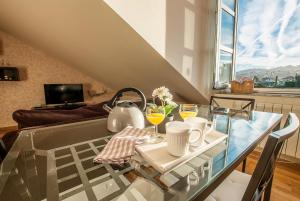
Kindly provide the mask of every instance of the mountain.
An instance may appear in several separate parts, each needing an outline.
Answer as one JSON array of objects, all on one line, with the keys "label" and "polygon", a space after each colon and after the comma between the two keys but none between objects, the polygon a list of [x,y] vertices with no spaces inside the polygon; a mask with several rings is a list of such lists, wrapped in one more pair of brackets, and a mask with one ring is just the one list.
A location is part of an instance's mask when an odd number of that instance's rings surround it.
[{"label": "mountain", "polygon": [[253,78],[255,76],[259,79],[265,78],[267,77],[271,78],[275,78],[277,75],[279,80],[280,80],[289,76],[295,76],[296,74],[300,75],[300,65],[295,66],[291,65],[287,65],[289,66],[282,66],[270,69],[256,68],[249,69],[245,70],[237,71],[236,74],[236,79],[239,79],[243,77],[249,77]]}]

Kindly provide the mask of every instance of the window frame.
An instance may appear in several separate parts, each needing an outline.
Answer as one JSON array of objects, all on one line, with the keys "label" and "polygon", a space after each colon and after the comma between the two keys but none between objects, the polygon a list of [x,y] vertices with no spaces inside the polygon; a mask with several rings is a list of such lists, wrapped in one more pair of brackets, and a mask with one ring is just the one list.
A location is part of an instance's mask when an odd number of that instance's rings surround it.
[{"label": "window frame", "polygon": [[[220,52],[223,51],[232,54],[232,62],[230,75],[229,79],[230,81],[234,79],[235,79],[235,70],[236,52],[237,32],[237,26],[238,18],[237,20],[238,8],[238,0],[235,0],[235,11],[231,10],[227,5],[222,2],[222,0],[217,0],[216,23],[217,28],[216,45],[216,62],[214,80],[214,88],[218,88],[217,84],[226,84],[230,87],[230,83],[220,83]],[[222,11],[226,12],[232,16],[234,17],[234,21],[233,40],[233,48],[226,47],[221,44],[221,36],[222,26],[221,28],[222,22]]]}]

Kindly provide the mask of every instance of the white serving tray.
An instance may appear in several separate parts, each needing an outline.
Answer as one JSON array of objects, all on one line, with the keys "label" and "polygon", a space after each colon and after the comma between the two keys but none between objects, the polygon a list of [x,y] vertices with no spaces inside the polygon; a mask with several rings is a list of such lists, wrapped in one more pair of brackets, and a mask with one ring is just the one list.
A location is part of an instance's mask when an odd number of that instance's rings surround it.
[{"label": "white serving tray", "polygon": [[136,148],[137,152],[141,155],[143,159],[146,162],[162,174],[167,173],[174,169],[178,166],[184,163],[206,151],[214,146],[218,144],[226,139],[228,135],[214,130],[210,129],[206,135],[205,142],[203,145],[197,147],[193,146],[190,146],[190,150],[183,156],[179,157],[173,156],[167,152],[167,142],[165,141],[155,144],[147,144],[137,145]]}]

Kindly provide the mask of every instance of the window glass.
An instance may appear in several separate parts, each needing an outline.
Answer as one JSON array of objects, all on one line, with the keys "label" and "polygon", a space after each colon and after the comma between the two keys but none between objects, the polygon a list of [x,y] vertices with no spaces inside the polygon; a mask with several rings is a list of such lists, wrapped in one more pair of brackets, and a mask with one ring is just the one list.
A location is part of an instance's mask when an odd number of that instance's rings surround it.
[{"label": "window glass", "polygon": [[231,76],[232,62],[232,54],[221,50],[220,52],[220,56],[219,73],[219,82],[222,83],[229,83],[230,81]]},{"label": "window glass", "polygon": [[233,48],[233,44],[234,30],[234,17],[222,9],[221,24],[221,44],[229,48]]},{"label": "window glass", "polygon": [[245,77],[249,77],[253,79],[255,83],[255,87],[267,88],[271,87],[278,88],[300,88],[300,17],[300,1],[290,1],[274,0],[270,3],[259,0],[239,0],[239,4],[237,38],[237,52],[235,68],[236,72],[235,75],[236,79],[242,79]]},{"label": "window glass", "polygon": [[234,11],[235,9],[235,0],[222,0],[223,4],[224,4],[230,8],[230,9]]}]

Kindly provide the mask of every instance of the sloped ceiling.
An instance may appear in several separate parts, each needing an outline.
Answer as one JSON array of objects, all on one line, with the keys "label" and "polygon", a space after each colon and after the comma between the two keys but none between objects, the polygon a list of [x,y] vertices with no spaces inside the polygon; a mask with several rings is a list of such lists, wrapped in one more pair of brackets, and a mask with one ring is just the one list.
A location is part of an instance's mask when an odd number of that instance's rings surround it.
[{"label": "sloped ceiling", "polygon": [[17,0],[0,0],[0,29],[1,29],[17,37],[74,66],[82,71],[116,90],[128,86],[133,86],[142,89],[148,96],[155,87],[164,85],[170,88],[179,95],[191,101],[203,103],[207,101],[207,96],[197,89],[188,81],[174,68],[151,46],[103,1],[99,0],[47,0],[42,1],[30,0],[23,1]]}]

